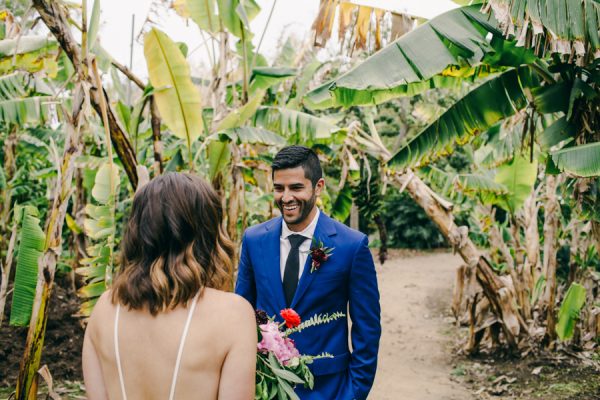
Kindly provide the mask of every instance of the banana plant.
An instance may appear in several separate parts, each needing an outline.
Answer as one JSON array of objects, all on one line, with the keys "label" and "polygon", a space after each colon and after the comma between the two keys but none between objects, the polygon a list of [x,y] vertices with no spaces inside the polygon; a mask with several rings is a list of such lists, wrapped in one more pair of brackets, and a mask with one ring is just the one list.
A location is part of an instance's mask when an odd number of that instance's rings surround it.
[{"label": "banana plant", "polygon": [[82,266],[76,272],[84,277],[86,284],[79,291],[79,296],[85,299],[80,308],[80,315],[89,316],[99,296],[110,286],[115,268],[115,236],[117,224],[115,211],[116,197],[120,180],[118,167],[113,163],[104,161],[96,173],[94,185],[92,191],[92,196],[97,204],[87,204],[85,208],[86,216],[84,227],[86,235],[92,240],[87,249],[88,257],[81,260]]},{"label": "banana plant", "polygon": [[[523,2],[498,0],[490,2],[491,6],[479,12],[480,5],[463,7],[442,14],[402,37],[348,72],[313,90],[305,98],[305,104],[314,108],[322,108],[380,103],[396,97],[414,94],[421,90],[437,87],[451,87],[464,80],[460,73],[455,78],[448,72],[466,68],[466,78],[473,80],[493,74],[496,78],[476,87],[431,125],[412,139],[411,143],[399,151],[392,162],[398,167],[414,165],[427,157],[444,155],[453,143],[463,144],[471,140],[474,134],[485,131],[496,123],[530,106],[539,114],[563,113],[569,125],[568,136],[590,146],[580,148],[572,140],[569,149],[554,149],[551,153],[553,162],[560,162],[559,170],[586,177],[600,175],[597,158],[593,158],[595,138],[589,133],[597,130],[595,114],[600,96],[597,82],[600,62],[594,59],[600,48],[597,29],[600,12],[595,2],[586,0],[581,8],[575,7],[565,0],[554,0],[542,8],[534,1]],[[581,65],[555,57],[547,57],[547,48],[563,53],[573,48]],[[573,9],[573,14],[562,14],[561,20],[556,20],[550,10]],[[532,24],[541,27],[531,34]],[[502,16],[499,22],[492,15]],[[543,131],[539,140],[545,142]],[[580,112],[574,114],[575,105]],[[546,134],[557,133],[555,129]],[[485,38],[490,33],[491,41]],[[537,117],[532,113],[532,122]]]},{"label": "banana plant", "polygon": [[163,32],[153,27],[144,37],[144,52],[148,67],[149,79],[154,88],[154,97],[162,118],[175,136],[185,140],[188,150],[190,170],[192,168],[192,143],[201,136],[203,128],[202,117],[202,106],[199,92],[192,82],[187,62],[179,47]]},{"label": "banana plant", "polygon": [[15,211],[15,223],[20,224],[20,235],[15,274],[10,320],[10,324],[16,326],[26,326],[30,323],[34,301],[39,268],[39,262],[44,249],[45,236],[43,231],[40,227],[40,223],[38,211],[35,207],[29,206],[17,207]]}]

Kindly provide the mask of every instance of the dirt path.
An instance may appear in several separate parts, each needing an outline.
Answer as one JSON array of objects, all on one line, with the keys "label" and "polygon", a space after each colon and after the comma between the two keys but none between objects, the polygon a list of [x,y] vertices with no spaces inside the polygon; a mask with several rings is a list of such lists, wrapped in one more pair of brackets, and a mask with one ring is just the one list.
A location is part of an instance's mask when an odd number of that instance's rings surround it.
[{"label": "dirt path", "polygon": [[435,253],[408,257],[396,257],[382,266],[377,266],[381,298],[383,331],[381,342],[378,371],[372,392],[368,399],[379,400],[467,400],[475,398],[470,392],[459,384],[451,380],[451,364],[452,350],[450,346],[453,330],[449,320],[455,269],[461,262],[460,257],[447,253]]}]

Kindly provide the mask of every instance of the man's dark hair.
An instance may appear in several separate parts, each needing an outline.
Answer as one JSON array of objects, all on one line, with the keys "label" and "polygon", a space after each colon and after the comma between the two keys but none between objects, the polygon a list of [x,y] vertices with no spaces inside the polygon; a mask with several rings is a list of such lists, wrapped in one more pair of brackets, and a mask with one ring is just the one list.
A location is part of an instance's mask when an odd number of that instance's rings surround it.
[{"label": "man's dark hair", "polygon": [[322,176],[322,169],[317,154],[311,149],[304,146],[292,145],[283,148],[276,154],[272,164],[272,175],[276,170],[290,169],[298,167],[303,167],[305,178],[309,179],[314,187]]}]

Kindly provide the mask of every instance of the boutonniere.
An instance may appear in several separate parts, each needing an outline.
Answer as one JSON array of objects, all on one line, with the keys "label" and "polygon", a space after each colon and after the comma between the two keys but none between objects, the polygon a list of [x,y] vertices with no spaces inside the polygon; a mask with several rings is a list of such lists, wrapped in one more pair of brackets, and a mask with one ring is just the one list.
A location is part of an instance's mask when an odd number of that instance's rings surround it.
[{"label": "boutonniere", "polygon": [[333,254],[334,248],[324,246],[323,242],[319,240],[319,241],[313,238],[313,242],[310,249],[310,255],[312,260],[311,264],[311,268],[310,272],[312,273],[320,268],[322,264],[330,258]]}]

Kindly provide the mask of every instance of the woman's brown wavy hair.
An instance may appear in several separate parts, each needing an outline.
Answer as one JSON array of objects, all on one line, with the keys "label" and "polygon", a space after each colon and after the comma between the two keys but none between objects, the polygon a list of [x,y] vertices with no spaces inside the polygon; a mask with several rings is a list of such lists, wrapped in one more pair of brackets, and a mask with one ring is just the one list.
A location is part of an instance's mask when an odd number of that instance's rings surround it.
[{"label": "woman's brown wavy hair", "polygon": [[114,280],[112,296],[113,303],[120,303],[133,309],[148,309],[152,315],[186,304],[200,291],[207,287],[231,291],[234,248],[222,225],[223,211],[219,196],[207,182],[195,175],[179,173],[167,173],[154,179],[138,191],[134,198],[130,217],[123,237],[121,253],[121,269]]}]

